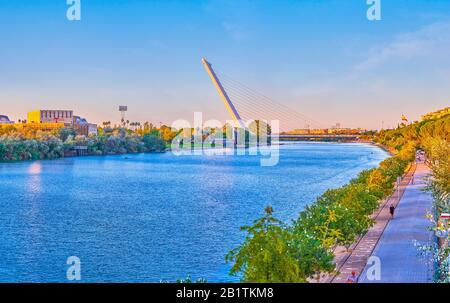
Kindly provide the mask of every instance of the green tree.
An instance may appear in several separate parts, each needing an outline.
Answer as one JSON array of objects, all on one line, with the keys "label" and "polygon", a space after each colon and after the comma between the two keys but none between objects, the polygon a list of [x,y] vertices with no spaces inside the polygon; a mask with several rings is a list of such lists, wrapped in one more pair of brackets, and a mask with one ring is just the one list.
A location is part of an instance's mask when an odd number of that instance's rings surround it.
[{"label": "green tree", "polygon": [[164,151],[165,149],[165,142],[160,138],[150,133],[146,133],[148,134],[144,134],[142,140],[147,151]]},{"label": "green tree", "polygon": [[75,137],[77,134],[75,130],[75,129],[67,127],[63,128],[62,127],[59,131],[59,138],[64,142],[70,137]]},{"label": "green tree", "polygon": [[240,275],[243,282],[257,282],[261,283],[270,282],[307,282],[306,278],[302,273],[298,261],[294,258],[292,246],[289,245],[292,240],[293,234],[289,232],[284,223],[272,216],[273,210],[271,206],[265,208],[265,216],[255,221],[252,226],[245,226],[240,229],[248,233],[243,244],[229,252],[226,257],[227,262],[234,262],[230,272],[233,275]]}]

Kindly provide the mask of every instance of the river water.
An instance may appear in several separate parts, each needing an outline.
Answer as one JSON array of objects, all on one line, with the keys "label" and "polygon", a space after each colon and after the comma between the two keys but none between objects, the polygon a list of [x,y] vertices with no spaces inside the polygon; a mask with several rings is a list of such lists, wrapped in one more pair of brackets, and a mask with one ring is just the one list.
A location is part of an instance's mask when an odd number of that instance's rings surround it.
[{"label": "river water", "polygon": [[206,278],[209,282],[238,281],[237,277],[230,277],[228,273],[230,266],[224,262],[224,255],[241,242],[245,235],[238,228],[261,216],[266,205],[272,205],[276,216],[288,222],[296,217],[301,210],[327,189],[343,185],[362,170],[374,167],[389,155],[373,145],[329,143],[295,143],[281,146],[279,164],[272,167],[261,167],[258,156],[176,156],[170,153],[74,158],[46,161],[11,163],[0,163],[0,282],[66,282],[67,258],[74,255],[81,260],[81,282],[145,282],[174,281],[190,275],[193,279]]}]

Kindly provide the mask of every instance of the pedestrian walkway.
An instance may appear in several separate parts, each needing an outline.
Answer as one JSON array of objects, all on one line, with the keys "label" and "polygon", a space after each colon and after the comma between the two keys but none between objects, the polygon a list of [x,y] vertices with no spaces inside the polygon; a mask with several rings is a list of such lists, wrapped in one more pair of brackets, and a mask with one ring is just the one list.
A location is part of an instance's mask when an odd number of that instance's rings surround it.
[{"label": "pedestrian walkway", "polygon": [[[358,280],[362,282],[366,281],[364,271],[367,261],[374,251],[390,221],[389,208],[391,204],[397,207],[400,201],[403,203],[403,194],[407,191],[407,205],[411,203],[408,201],[417,199],[424,200],[424,202],[418,201],[411,207],[417,212],[413,214],[408,214],[401,210],[405,207],[399,207],[396,211],[396,216],[403,217],[407,222],[410,215],[413,225],[420,221],[422,224],[427,224],[425,217],[427,207],[431,209],[431,196],[427,193],[421,191],[425,184],[424,178],[429,171],[426,165],[420,163],[412,166],[392,195],[381,204],[379,208],[372,217],[375,221],[374,226],[361,238],[352,246],[349,252],[344,251],[338,247],[339,252],[336,256],[335,260],[338,273],[335,275],[327,275],[323,276],[320,282],[337,283],[345,283],[353,271],[359,276]],[[422,240],[424,235],[428,237],[429,233],[425,227],[421,229],[422,225],[415,230],[421,237],[416,237],[414,233],[410,234],[406,231],[405,237],[409,236],[420,241]],[[415,251],[414,260],[416,260],[417,251],[413,245],[412,240],[404,240],[409,243]],[[401,253],[400,249],[393,252],[398,254],[397,258],[409,257]],[[415,173],[414,184],[410,184]],[[409,249],[408,253],[413,253]]]},{"label": "pedestrian walkway", "polygon": [[372,254],[380,259],[381,271],[381,280],[377,281],[369,281],[366,273],[367,269],[366,267],[359,279],[359,283],[423,283],[432,282],[432,265],[428,262],[418,255],[418,250],[414,245],[413,241],[416,240],[422,243],[430,243],[433,239],[433,234],[427,228],[430,224],[424,215],[432,208],[432,197],[430,193],[422,190],[426,184],[425,178],[429,173],[428,167],[422,163],[417,164],[414,180],[414,184],[409,184],[396,210],[394,219],[389,222]]}]

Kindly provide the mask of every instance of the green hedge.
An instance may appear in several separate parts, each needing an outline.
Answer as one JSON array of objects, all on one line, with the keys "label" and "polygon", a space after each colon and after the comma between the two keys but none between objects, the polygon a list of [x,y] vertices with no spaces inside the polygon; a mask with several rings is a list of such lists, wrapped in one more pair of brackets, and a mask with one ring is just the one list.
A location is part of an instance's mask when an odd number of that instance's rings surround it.
[{"label": "green hedge", "polygon": [[381,162],[379,168],[363,171],[345,186],[327,191],[317,199],[315,203],[307,207],[292,224],[288,225],[274,218],[271,207],[267,208],[265,216],[255,221],[253,225],[244,227],[247,234],[243,244],[234,249],[226,256],[226,261],[234,263],[230,273],[240,277],[245,282],[305,282],[319,277],[320,273],[334,271],[333,257],[333,248],[337,245],[348,247],[359,237],[366,233],[375,222],[369,217],[378,207],[381,200],[392,193],[396,179],[404,174],[412,157],[411,150],[385,160]]}]

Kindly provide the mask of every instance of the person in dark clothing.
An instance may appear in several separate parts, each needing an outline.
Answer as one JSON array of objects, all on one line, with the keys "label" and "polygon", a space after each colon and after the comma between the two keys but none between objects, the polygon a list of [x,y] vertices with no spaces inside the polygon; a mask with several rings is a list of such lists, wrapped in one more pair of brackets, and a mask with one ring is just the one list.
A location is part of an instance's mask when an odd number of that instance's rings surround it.
[{"label": "person in dark clothing", "polygon": [[395,208],[393,204],[392,203],[389,209],[390,215],[391,213],[391,218],[395,218],[394,217]]}]

